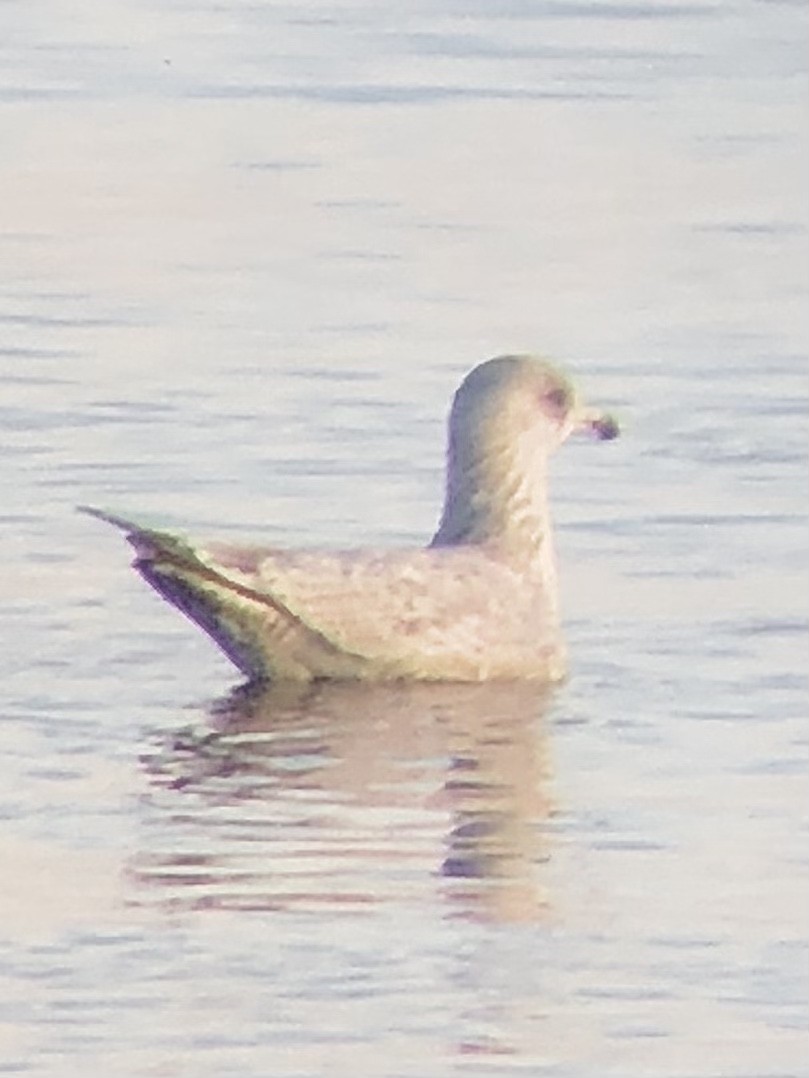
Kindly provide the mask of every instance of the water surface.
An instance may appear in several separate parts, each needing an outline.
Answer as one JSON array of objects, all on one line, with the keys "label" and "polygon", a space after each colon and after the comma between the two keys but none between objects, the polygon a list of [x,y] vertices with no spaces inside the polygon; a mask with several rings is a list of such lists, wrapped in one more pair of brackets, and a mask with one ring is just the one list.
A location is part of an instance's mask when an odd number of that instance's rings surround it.
[{"label": "water surface", "polygon": [[[349,1076],[540,1075],[556,1078],[795,1078],[806,1073],[806,554],[806,12],[789,2],[410,4],[119,3],[4,5],[0,52],[0,201],[3,628],[0,940],[0,1070],[29,1075]],[[567,363],[588,398],[621,414],[625,437],[611,445],[568,444],[555,463],[553,486],[572,678],[550,694],[530,686],[334,687],[243,695],[227,662],[132,575],[120,539],[72,511],[80,501],[135,512],[202,534],[250,534],[298,545],[423,542],[438,516],[445,407],[460,376],[483,357],[511,350],[541,350]]]}]

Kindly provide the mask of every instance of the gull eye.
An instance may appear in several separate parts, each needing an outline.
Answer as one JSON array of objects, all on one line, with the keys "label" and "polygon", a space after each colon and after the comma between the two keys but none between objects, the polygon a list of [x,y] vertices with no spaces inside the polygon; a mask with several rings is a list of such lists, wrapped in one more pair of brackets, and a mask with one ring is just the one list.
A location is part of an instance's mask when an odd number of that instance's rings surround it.
[{"label": "gull eye", "polygon": [[543,401],[554,410],[560,412],[566,411],[570,404],[570,393],[564,387],[558,387],[550,390],[544,394]]}]

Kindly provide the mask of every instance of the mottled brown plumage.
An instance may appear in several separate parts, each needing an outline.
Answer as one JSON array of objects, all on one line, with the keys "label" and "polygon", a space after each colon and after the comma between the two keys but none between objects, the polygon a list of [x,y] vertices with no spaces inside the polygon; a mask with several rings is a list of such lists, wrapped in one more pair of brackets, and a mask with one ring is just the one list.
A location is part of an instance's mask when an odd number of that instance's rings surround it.
[{"label": "mottled brown plumage", "polygon": [[547,465],[549,455],[577,428],[588,428],[604,440],[617,436],[618,428],[610,417],[582,408],[570,382],[547,361],[528,356],[506,356],[487,361],[470,372],[455,395],[450,416],[445,502],[438,530],[428,548],[404,550],[298,551],[223,543],[194,544],[98,510],[85,510],[124,529],[137,554],[134,566],[160,594],[202,627],[249,678],[304,680],[323,678],[374,680],[404,679],[478,681],[500,678],[560,679],[564,672],[564,648],[560,633],[556,577],[548,502]]}]

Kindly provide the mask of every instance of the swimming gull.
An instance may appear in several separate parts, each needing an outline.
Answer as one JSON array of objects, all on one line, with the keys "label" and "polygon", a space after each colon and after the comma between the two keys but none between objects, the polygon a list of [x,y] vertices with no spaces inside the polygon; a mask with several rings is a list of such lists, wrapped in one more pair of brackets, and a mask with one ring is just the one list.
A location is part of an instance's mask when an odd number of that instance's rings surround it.
[{"label": "swimming gull", "polygon": [[450,410],[444,506],[438,529],[426,549],[295,550],[217,542],[201,545],[88,506],[81,509],[124,530],[137,555],[133,565],[149,584],[212,637],[234,664],[251,679],[310,681],[316,679],[472,681],[519,678],[556,681],[565,674],[565,651],[560,630],[556,574],[548,501],[547,467],[550,454],[575,430],[588,430],[604,441],[618,436],[618,425],[609,415],[584,407],[570,381],[545,359],[517,354],[490,359],[470,371],[457,390]]}]

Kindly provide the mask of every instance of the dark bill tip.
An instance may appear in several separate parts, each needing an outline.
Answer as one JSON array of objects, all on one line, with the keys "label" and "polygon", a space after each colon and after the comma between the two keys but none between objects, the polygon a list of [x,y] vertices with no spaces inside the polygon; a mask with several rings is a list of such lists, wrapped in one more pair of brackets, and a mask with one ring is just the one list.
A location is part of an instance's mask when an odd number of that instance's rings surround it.
[{"label": "dark bill tip", "polygon": [[620,428],[616,419],[610,415],[605,414],[592,421],[592,428],[599,440],[612,440],[618,437],[620,433]]}]

